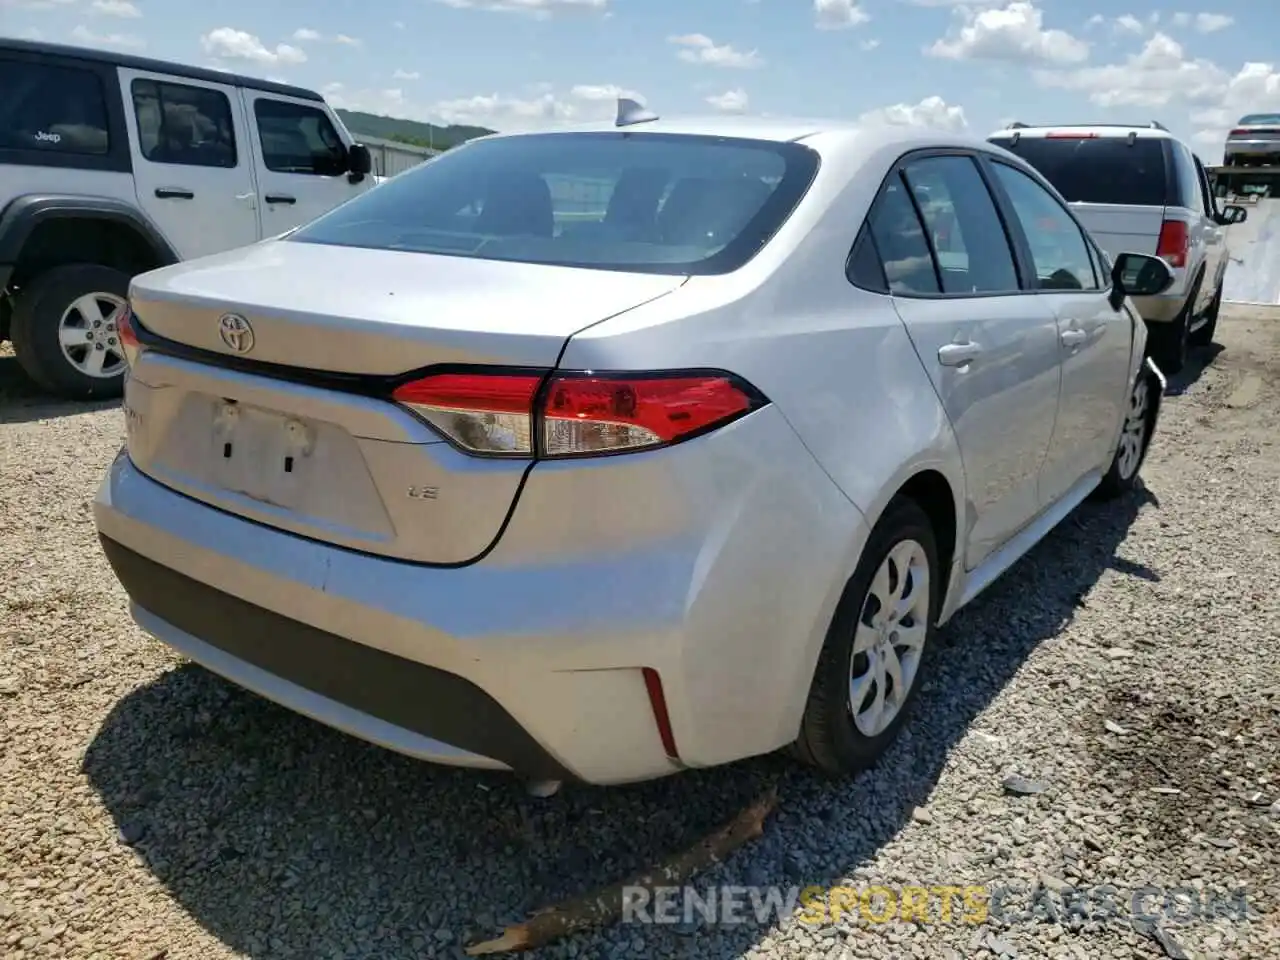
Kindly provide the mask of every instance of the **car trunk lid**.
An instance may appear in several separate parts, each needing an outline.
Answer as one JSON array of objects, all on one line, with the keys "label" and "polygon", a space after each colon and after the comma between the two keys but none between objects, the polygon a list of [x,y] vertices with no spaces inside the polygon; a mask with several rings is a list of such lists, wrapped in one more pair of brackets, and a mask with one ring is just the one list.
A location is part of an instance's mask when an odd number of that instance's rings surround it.
[{"label": "car trunk lid", "polygon": [[[409,561],[455,565],[473,560],[493,544],[515,502],[529,460],[469,456],[389,397],[405,372],[443,365],[492,364],[551,369],[572,333],[678,288],[683,276],[632,274],[282,242],[271,242],[145,274],[134,281],[131,299],[145,341],[125,388],[129,456],[150,477],[211,506],[312,539]],[[250,343],[221,335],[220,319],[230,312],[242,318],[253,332]]]}]

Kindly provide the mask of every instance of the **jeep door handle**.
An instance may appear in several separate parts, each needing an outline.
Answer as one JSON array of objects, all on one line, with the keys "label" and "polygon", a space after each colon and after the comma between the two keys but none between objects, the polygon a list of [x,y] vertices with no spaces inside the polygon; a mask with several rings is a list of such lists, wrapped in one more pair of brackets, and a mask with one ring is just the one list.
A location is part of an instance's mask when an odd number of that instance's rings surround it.
[{"label": "jeep door handle", "polygon": [[270,204],[286,204],[291,205],[297,202],[295,197],[287,195],[275,194],[269,194],[265,196],[265,201]]},{"label": "jeep door handle", "polygon": [[1062,331],[1060,336],[1062,344],[1069,347],[1076,347],[1082,344],[1087,340],[1089,335],[1087,331],[1080,329],[1073,328]]},{"label": "jeep door handle", "polygon": [[971,341],[946,344],[938,349],[938,359],[941,364],[950,367],[960,367],[968,364],[980,356],[982,349],[980,345]]},{"label": "jeep door handle", "polygon": [[192,191],[182,188],[163,187],[155,189],[154,193],[157,198],[164,199],[180,199],[187,200],[194,199],[195,195]]}]

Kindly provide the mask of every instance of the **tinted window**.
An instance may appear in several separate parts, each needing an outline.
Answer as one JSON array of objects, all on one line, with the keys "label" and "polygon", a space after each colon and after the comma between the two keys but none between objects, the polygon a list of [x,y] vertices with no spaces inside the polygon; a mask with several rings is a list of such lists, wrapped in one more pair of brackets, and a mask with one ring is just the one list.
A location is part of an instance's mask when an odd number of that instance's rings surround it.
[{"label": "tinted window", "polygon": [[232,168],[238,163],[231,109],[227,96],[216,90],[179,84],[138,79],[133,81],[131,89],[142,154],[150,162]]},{"label": "tinted window", "polygon": [[1019,284],[1013,255],[993,200],[974,160],[960,155],[915,160],[905,168],[905,174],[923,218],[936,256],[944,293],[993,293],[1019,290]]},{"label": "tinted window", "polygon": [[1191,153],[1180,143],[1170,143],[1177,179],[1177,205],[1199,213],[1205,212],[1198,172]]},{"label": "tinted window", "polygon": [[888,182],[873,206],[868,221],[891,292],[903,294],[938,294],[941,290],[928,239],[901,177],[894,177]]},{"label": "tinted window", "polygon": [[97,75],[81,69],[24,61],[0,60],[0,149],[47,151],[52,153],[106,155],[110,148],[104,91]]},{"label": "tinted window", "polygon": [[854,285],[873,292],[888,293],[889,289],[882,264],[870,233],[869,225],[864,225],[856,240],[846,267],[846,275]]},{"label": "tinted window", "polygon": [[348,168],[346,147],[326,114],[321,110],[283,101],[261,98],[255,101],[255,115],[266,168],[275,172],[330,176],[346,174]]},{"label": "tinted window", "polygon": [[1238,122],[1237,126],[1246,126],[1257,125],[1261,126],[1280,125],[1280,114],[1251,114],[1244,117]]},{"label": "tinted window", "polygon": [[736,269],[768,240],[802,197],[817,168],[817,154],[798,144],[692,136],[635,133],[531,134],[479,140],[445,153],[350,201],[292,235],[289,240],[492,259],[662,273],[719,273]]},{"label": "tinted window", "polygon": [[1164,206],[1166,194],[1166,173],[1162,138],[1135,138],[1131,145],[1127,137],[1097,137],[1051,138],[1022,136],[1014,143],[1010,137],[991,138],[992,142],[1017,154],[1038,169],[1069,202]]},{"label": "tinted window", "polygon": [[1035,180],[1021,171],[1002,163],[994,163],[993,167],[1008,196],[1028,241],[1040,289],[1088,290],[1099,289],[1093,263],[1084,234],[1065,208]]}]

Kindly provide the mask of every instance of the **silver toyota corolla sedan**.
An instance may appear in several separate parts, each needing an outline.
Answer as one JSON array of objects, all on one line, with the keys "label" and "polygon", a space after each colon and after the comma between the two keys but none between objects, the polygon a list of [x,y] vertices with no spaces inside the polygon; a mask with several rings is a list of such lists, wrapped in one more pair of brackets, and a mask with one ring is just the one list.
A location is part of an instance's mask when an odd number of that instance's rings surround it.
[{"label": "silver toyota corolla sedan", "polygon": [[1118,495],[1134,484],[1155,426],[1164,378],[1144,357],[1144,327],[1125,295],[1157,295],[1172,279],[1164,261],[1139,254],[1105,258],[1047,182],[1019,158],[982,141],[949,134],[795,121],[634,121],[477,140],[389,181],[283,237],[139,276],[120,315],[131,366],[125,397],[127,441],[95,501],[101,542],[143,629],[234,683],[356,736],[432,762],[511,770],[534,781],[630,782],[785,748],[833,775],[869,765],[895,737],[928,670],[935,631],[1092,493]]}]

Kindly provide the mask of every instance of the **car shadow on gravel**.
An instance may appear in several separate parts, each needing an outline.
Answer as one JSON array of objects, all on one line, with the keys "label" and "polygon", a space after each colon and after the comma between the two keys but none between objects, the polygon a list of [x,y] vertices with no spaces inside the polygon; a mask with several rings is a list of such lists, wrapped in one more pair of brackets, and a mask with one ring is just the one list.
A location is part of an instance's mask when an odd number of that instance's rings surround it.
[{"label": "car shadow on gravel", "polygon": [[100,401],[84,402],[61,400],[53,397],[29,379],[19,366],[16,358],[11,356],[0,356],[0,425],[30,422],[118,407],[120,403],[119,398]]},{"label": "car shadow on gravel", "polygon": [[[360,743],[245,693],[192,665],[175,669],[123,698],[106,719],[85,755],[84,770],[135,857],[197,922],[236,952],[255,958],[461,957],[461,942],[492,935],[540,907],[623,879],[705,836],[774,782],[782,799],[763,836],[694,882],[701,891],[711,884],[795,887],[841,883],[895,837],[934,790],[953,747],[1039,644],[1064,629],[1105,570],[1157,580],[1139,561],[1117,562],[1116,550],[1139,511],[1155,500],[1145,491],[1109,504],[1086,504],[941,632],[932,682],[923,687],[913,722],[877,767],[850,781],[828,782],[776,755],[619,789],[568,787],[552,800],[533,800],[508,776],[436,768]],[[738,958],[770,934],[768,925],[617,926],[539,951],[541,956]]]},{"label": "car shadow on gravel", "polygon": [[1220,343],[1211,344],[1190,350],[1182,370],[1176,374],[1168,377],[1166,395],[1177,396],[1184,394],[1197,382],[1208,367],[1212,366],[1219,356],[1225,349]]}]

